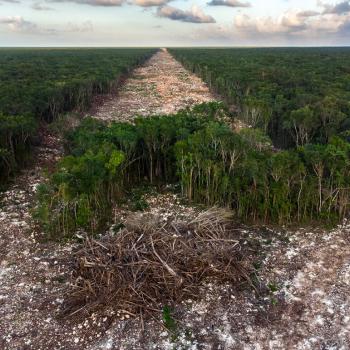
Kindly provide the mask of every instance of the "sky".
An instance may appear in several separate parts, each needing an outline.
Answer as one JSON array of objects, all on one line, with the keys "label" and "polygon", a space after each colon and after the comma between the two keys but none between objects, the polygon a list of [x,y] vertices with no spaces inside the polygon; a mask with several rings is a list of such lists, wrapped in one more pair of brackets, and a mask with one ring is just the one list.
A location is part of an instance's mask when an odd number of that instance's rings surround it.
[{"label": "sky", "polygon": [[0,0],[0,46],[124,46],[155,46],[160,47],[181,46],[350,46],[350,1],[314,0]]}]

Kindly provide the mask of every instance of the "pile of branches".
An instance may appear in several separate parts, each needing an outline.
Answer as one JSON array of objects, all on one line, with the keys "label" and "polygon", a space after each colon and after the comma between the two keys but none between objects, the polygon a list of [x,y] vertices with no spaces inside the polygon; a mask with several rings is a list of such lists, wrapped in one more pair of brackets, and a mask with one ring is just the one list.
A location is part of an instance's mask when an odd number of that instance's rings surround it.
[{"label": "pile of branches", "polygon": [[149,214],[136,214],[128,219],[125,228],[116,234],[105,236],[100,239],[87,238],[82,248],[76,254],[72,288],[69,292],[66,312],[71,315],[83,312],[91,312],[105,307],[135,315],[145,314],[160,311],[162,306],[191,298],[198,298],[200,287],[209,281],[220,284],[227,283],[239,283],[249,280],[246,260],[242,255],[239,243],[235,238],[235,232],[228,212],[215,208],[198,214],[193,220],[183,221],[173,220],[162,224],[157,216]]}]

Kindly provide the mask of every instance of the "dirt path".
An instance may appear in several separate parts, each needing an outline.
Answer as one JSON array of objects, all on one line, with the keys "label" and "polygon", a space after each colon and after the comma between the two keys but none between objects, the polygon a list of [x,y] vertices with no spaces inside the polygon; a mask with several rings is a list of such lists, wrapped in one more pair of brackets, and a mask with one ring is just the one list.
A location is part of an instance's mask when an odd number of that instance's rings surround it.
[{"label": "dirt path", "polygon": [[[154,349],[242,349],[247,350],[303,349],[350,350],[350,224],[346,223],[331,231],[321,231],[316,229],[287,231],[283,229],[246,228],[237,233],[242,245],[246,245],[258,252],[252,256],[257,267],[260,286],[266,286],[257,297],[252,291],[231,286],[218,287],[210,283],[199,292],[200,298],[196,301],[188,300],[175,307],[174,314],[179,326],[179,332],[176,339],[172,339],[160,324],[161,319],[145,321],[143,332],[138,318],[121,317],[116,320],[112,313],[87,315],[82,319],[59,319],[59,315],[69,279],[72,244],[60,245],[42,241],[43,233],[37,232],[30,215],[37,184],[43,180],[43,169],[50,168],[62,154],[60,141],[44,132],[43,144],[35,150],[35,163],[16,179],[16,184],[0,195],[0,349],[8,350],[29,349],[41,350]],[[203,82],[189,73],[165,51],[160,51],[143,66],[137,69],[117,96],[110,96],[95,112],[96,117],[106,120],[130,120],[135,114],[146,115],[158,113],[170,113],[186,106],[214,99]],[[150,211],[165,219],[180,212],[191,212],[173,195],[146,198],[150,205]]]},{"label": "dirt path", "polygon": [[206,84],[199,78],[189,72],[164,49],[163,49],[154,54],[142,67],[136,68],[131,76],[122,87],[117,96],[111,96],[101,105],[91,112],[96,118],[109,121],[114,120],[123,121],[127,121],[131,119],[136,115],[145,116],[152,114],[170,114],[186,107],[192,106],[199,103],[212,101],[216,99],[210,92]]}]

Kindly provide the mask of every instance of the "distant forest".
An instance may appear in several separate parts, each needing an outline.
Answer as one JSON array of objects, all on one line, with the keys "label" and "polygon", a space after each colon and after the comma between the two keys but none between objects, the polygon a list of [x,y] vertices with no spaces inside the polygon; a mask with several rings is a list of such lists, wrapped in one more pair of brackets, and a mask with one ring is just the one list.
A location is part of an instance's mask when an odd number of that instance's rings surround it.
[{"label": "distant forest", "polygon": [[170,52],[190,70],[203,78],[213,90],[224,96],[226,102],[234,107],[236,116],[252,127],[262,128],[271,138],[275,146],[279,148],[287,148],[304,145],[310,143],[327,143],[332,136],[341,134],[349,136],[350,122],[350,48],[277,48],[255,49],[171,49]]},{"label": "distant forest", "polygon": [[28,158],[30,147],[37,133],[38,125],[42,122],[50,122],[56,119],[59,114],[73,110],[81,111],[89,107],[95,94],[107,93],[117,87],[123,77],[134,67],[142,63],[156,51],[155,49],[0,49],[0,183],[8,179]]}]

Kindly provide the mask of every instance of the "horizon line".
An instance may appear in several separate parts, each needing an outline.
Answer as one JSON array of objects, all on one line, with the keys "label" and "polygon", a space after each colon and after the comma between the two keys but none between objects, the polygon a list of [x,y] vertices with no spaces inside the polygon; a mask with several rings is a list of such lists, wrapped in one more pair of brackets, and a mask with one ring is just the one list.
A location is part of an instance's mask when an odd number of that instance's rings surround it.
[{"label": "horizon line", "polygon": [[0,49],[29,48],[86,48],[160,48],[158,49],[165,48],[350,48],[350,44],[348,45],[126,45],[128,46],[122,45],[84,45],[46,45],[26,45],[8,46],[4,46],[0,45]]}]

